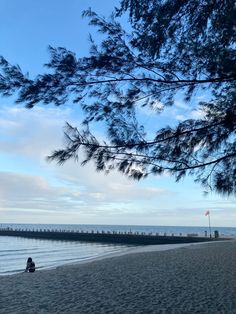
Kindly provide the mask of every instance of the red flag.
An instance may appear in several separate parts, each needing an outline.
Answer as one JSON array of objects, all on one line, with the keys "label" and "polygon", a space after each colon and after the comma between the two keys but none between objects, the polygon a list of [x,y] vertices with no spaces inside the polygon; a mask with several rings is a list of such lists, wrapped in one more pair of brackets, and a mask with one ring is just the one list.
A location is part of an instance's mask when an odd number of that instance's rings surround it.
[{"label": "red flag", "polygon": [[208,209],[205,214],[205,216],[207,216],[211,213],[210,212]]}]

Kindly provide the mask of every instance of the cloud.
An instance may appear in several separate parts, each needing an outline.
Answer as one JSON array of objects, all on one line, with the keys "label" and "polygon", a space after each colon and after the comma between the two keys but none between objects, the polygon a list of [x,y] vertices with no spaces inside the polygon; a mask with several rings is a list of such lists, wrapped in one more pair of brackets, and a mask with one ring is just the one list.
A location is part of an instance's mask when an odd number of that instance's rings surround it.
[{"label": "cloud", "polygon": [[18,173],[4,172],[0,172],[0,198],[1,208],[12,208],[36,210],[56,210],[65,208],[65,203],[69,201],[73,201],[75,207],[79,204],[80,200],[79,198],[75,199],[74,195],[69,190],[62,186],[61,187],[50,185],[48,181],[44,177]]},{"label": "cloud", "polygon": [[[21,173],[5,172],[0,172],[0,205],[1,211],[9,212],[18,210],[30,213],[41,212],[54,212],[55,214],[66,213],[80,213],[98,215],[101,213],[112,214],[117,213],[117,208],[125,207],[130,203],[134,205],[138,202],[143,201],[150,201],[151,198],[156,199],[163,192],[159,189],[146,187],[142,188],[137,188],[131,185],[120,186],[120,184],[114,183],[110,187],[106,186],[94,188],[84,187],[60,185],[54,185],[41,176],[30,175]],[[131,206],[131,211],[137,212],[137,206]]]},{"label": "cloud", "polygon": [[189,110],[189,107],[191,107],[182,100],[175,100],[174,105],[175,107],[186,110]]},{"label": "cloud", "polygon": [[175,102],[173,107],[166,108],[165,112],[164,110],[165,115],[171,119],[171,118],[178,121],[183,121],[189,119],[200,119],[204,118],[205,114],[203,111],[198,108],[192,108],[194,107],[190,104],[187,104],[182,101],[179,100],[175,101]]},{"label": "cloud", "polygon": [[196,119],[201,119],[205,117],[205,114],[203,110],[195,109],[197,110],[192,110],[190,116],[191,118]]},{"label": "cloud", "polygon": [[[107,176],[103,173],[96,172],[94,165],[91,163],[83,167],[71,160],[61,166],[53,162],[48,163],[45,158],[53,149],[62,147],[62,141],[63,135],[62,128],[65,120],[69,121],[74,124],[77,124],[74,118],[77,113],[75,110],[69,109],[36,108],[32,110],[27,110],[23,108],[11,107],[7,107],[1,110],[0,139],[0,152],[18,159],[17,165],[10,164],[11,160],[7,160],[8,167],[14,170],[0,172],[1,203],[3,208],[15,208],[35,210],[66,210],[69,206],[70,210],[89,211],[90,213],[103,210],[107,211],[109,206],[111,212],[114,211],[110,208],[118,204],[135,204],[140,201],[150,201],[155,200],[159,197],[168,192],[157,187],[153,188],[146,186],[142,186],[117,172],[114,172]],[[33,162],[33,167],[26,167],[29,161]],[[22,161],[19,160],[19,156],[23,157]]]},{"label": "cloud", "polygon": [[5,107],[0,112],[1,117],[0,126],[0,152],[9,153],[26,156],[42,160],[51,152],[53,148],[61,143],[63,136],[63,128],[65,121],[71,117],[71,110],[67,109],[61,110],[62,109],[42,108],[37,108],[30,110],[24,108],[20,108],[14,107]]},{"label": "cloud", "polygon": [[[76,125],[80,124],[80,116],[78,111],[72,108],[68,109],[52,108],[36,108],[30,111],[23,108],[13,107],[5,107],[0,110],[0,152],[2,156],[0,172],[0,208],[2,221],[38,222],[47,223],[47,222],[78,223],[153,224],[188,224],[188,221],[200,221],[194,219],[194,201],[200,192],[194,189],[194,195],[190,196],[188,184],[179,186],[172,184],[166,183],[167,178],[162,177],[154,182],[151,178],[141,182],[132,181],[118,172],[112,172],[108,175],[96,172],[93,162],[83,167],[71,160],[60,166],[53,162],[47,163],[45,158],[53,149],[62,147],[64,120]],[[202,199],[202,203],[198,202],[197,208],[213,208],[217,206],[219,216],[230,225],[230,219],[233,215],[231,208],[227,207],[227,201],[215,204]],[[226,210],[229,214],[227,219],[223,216]],[[188,209],[184,210],[187,201],[190,205]]]},{"label": "cloud", "polygon": [[182,115],[176,115],[176,120],[180,121],[184,121],[186,118],[186,116]]},{"label": "cloud", "polygon": [[137,110],[142,114],[146,116],[153,116],[154,114],[158,114],[163,111],[164,107],[163,103],[157,100],[155,100],[153,104],[152,105],[152,106],[147,105],[145,106],[137,106]]}]

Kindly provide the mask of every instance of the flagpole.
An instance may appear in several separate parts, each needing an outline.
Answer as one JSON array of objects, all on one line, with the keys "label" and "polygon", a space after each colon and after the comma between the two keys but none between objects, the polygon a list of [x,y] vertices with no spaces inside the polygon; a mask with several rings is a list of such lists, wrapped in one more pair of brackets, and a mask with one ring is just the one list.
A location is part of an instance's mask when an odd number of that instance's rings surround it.
[{"label": "flagpole", "polygon": [[210,211],[208,215],[209,227],[210,237],[211,239],[211,229],[210,216]]}]

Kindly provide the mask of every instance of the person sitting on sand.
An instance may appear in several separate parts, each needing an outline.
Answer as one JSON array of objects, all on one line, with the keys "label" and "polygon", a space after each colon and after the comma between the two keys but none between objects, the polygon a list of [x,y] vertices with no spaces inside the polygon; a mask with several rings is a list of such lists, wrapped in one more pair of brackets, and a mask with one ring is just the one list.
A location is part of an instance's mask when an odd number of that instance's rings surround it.
[{"label": "person sitting on sand", "polygon": [[25,272],[35,272],[35,264],[30,256],[27,261]]}]

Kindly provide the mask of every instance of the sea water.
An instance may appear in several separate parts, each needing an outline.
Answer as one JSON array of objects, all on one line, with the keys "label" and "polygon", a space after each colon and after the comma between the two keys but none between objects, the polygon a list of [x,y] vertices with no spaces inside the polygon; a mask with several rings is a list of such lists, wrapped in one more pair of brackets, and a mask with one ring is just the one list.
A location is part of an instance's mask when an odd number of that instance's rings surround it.
[{"label": "sea water", "polygon": [[50,240],[42,239],[36,239],[7,236],[0,236],[0,275],[5,275],[19,273],[24,271],[28,257],[32,257],[36,265],[37,270],[53,268],[67,264],[78,263],[82,261],[87,261],[108,255],[108,254],[120,252],[127,250],[128,246],[126,245],[116,245],[108,244],[92,243],[73,241]]},{"label": "sea water", "polygon": [[[74,241],[49,240],[43,239],[35,239],[16,237],[0,236],[0,275],[5,275],[18,273],[24,271],[27,258],[32,257],[36,264],[37,269],[46,269],[73,263],[78,263],[82,261],[87,261],[108,255],[112,253],[118,253],[126,250],[130,247],[126,245],[93,243]],[[31,224],[0,224],[0,228],[26,229],[30,230],[43,229],[51,230],[82,231],[94,232],[98,231],[133,232],[142,232],[147,234],[154,233],[173,235],[178,235],[197,234],[203,237],[207,229],[206,227],[154,226],[129,226],[107,225],[53,225]],[[227,228],[219,227],[212,230],[218,230],[221,236],[236,236],[236,228]]]}]

